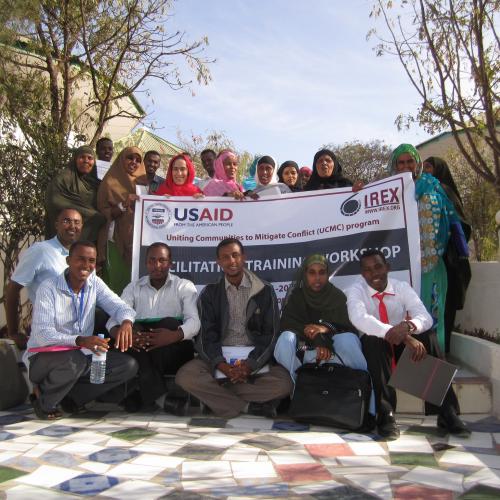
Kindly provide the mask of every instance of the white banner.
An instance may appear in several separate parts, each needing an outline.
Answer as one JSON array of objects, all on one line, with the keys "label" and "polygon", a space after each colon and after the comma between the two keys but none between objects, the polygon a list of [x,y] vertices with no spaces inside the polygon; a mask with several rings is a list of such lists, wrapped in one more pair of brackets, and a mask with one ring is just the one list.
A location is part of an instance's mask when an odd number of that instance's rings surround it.
[{"label": "white banner", "polygon": [[145,249],[158,240],[171,246],[173,263],[171,271],[194,282],[199,288],[218,279],[221,271],[216,262],[215,250],[218,242],[227,237],[237,237],[244,245],[248,268],[264,279],[274,284],[278,298],[283,298],[303,258],[313,253],[322,253],[327,257],[334,276],[331,280],[340,288],[346,288],[360,272],[359,257],[362,251],[369,248],[379,248],[384,254],[391,267],[393,277],[409,282],[418,292],[420,288],[420,247],[418,219],[413,180],[410,174],[400,174],[368,185],[356,194],[347,188],[295,193],[252,200],[238,201],[223,197],[201,198],[144,196],[136,203],[132,279],[145,275]]}]

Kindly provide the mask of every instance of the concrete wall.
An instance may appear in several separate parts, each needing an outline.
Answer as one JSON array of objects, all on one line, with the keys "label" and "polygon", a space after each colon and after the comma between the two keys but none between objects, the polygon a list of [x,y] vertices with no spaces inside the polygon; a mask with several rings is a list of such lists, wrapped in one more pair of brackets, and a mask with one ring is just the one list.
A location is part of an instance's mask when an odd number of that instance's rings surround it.
[{"label": "concrete wall", "polygon": [[453,332],[451,344],[451,355],[462,364],[490,380],[492,393],[492,413],[497,416],[500,415],[500,345],[494,343],[489,341]]},{"label": "concrete wall", "polygon": [[470,330],[474,330],[474,328],[481,328],[492,334],[500,335],[500,262],[476,262],[471,264],[472,272],[472,278],[467,293],[466,302],[463,310],[457,313],[456,323],[461,329]]}]

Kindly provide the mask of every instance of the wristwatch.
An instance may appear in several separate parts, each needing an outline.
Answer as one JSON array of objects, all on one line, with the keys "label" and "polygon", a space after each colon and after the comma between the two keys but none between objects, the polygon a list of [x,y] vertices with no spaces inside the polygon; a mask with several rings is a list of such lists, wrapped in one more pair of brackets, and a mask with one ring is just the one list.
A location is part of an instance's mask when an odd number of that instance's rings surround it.
[{"label": "wristwatch", "polygon": [[126,212],[127,210],[128,209],[124,207],[123,202],[119,202],[117,206],[118,206],[118,207],[122,212]]},{"label": "wristwatch", "polygon": [[408,328],[408,332],[409,334],[413,334],[417,329],[416,325],[412,322],[408,320],[405,320],[405,324],[406,323]]}]

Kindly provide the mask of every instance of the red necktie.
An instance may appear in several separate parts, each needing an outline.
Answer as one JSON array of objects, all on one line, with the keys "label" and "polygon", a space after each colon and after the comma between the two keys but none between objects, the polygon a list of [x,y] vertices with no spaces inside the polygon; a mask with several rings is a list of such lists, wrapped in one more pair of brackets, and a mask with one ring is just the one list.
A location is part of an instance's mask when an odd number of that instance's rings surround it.
[{"label": "red necktie", "polygon": [[[373,295],[374,298],[378,299],[379,303],[379,317],[380,321],[386,324],[389,324],[388,312],[386,306],[384,302],[384,295],[391,295],[384,292],[379,292]],[[394,346],[391,343],[392,356],[391,365],[391,369],[393,372],[396,366],[396,362],[394,350]]]}]

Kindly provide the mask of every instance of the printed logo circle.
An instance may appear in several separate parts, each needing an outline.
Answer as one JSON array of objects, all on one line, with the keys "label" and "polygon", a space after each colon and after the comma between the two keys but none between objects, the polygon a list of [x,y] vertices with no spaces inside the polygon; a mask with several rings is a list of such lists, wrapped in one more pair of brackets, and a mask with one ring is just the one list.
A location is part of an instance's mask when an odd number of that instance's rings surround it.
[{"label": "printed logo circle", "polygon": [[341,205],[341,213],[345,216],[352,216],[356,214],[360,209],[361,205],[360,201],[356,199],[351,198],[347,200]]},{"label": "printed logo circle", "polygon": [[167,226],[171,219],[171,215],[170,211],[166,205],[158,203],[154,203],[146,209],[146,221],[149,226],[156,229],[160,229]]}]

